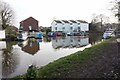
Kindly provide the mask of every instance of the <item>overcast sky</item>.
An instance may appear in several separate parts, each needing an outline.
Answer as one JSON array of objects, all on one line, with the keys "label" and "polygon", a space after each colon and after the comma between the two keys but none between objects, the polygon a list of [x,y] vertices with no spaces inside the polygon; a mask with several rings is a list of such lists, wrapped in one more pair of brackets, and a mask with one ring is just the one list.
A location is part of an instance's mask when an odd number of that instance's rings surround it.
[{"label": "overcast sky", "polygon": [[16,20],[15,24],[18,28],[19,24],[19,22],[31,16],[32,16],[39,21],[39,26],[50,26],[52,22],[53,19],[64,19],[68,20],[70,19],[77,20],[75,19],[80,20],[84,20],[88,22],[90,22],[92,18],[92,16],[94,13],[97,14],[104,14],[108,16],[110,16],[111,15],[109,10],[108,9],[109,5],[111,1],[112,0],[2,0],[4,1],[10,4],[10,5],[13,9],[16,15]]}]

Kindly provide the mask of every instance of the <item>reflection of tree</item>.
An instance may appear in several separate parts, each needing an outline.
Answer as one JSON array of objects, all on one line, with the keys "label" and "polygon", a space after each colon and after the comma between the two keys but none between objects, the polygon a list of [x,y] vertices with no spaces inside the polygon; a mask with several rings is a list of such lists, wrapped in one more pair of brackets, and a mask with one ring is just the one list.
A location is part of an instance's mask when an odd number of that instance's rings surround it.
[{"label": "reflection of tree", "polygon": [[17,59],[16,61],[17,57],[16,59],[15,56],[12,52],[12,47],[13,43],[12,42],[8,42],[10,43],[7,43],[6,47],[7,45],[7,49],[3,49],[3,53],[2,57],[3,55],[2,66],[2,72],[3,70],[2,74],[5,78],[6,77],[10,74],[14,72],[16,65],[15,67],[16,63]]}]

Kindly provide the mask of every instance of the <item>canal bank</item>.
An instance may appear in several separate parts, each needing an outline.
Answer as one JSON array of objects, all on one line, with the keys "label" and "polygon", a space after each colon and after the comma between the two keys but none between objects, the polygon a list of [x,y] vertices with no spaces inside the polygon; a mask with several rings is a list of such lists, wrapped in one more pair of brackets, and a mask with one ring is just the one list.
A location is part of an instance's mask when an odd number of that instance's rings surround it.
[{"label": "canal bank", "polygon": [[[120,73],[119,69],[120,63],[119,65],[120,60],[119,49],[118,49],[120,46],[118,44],[120,43],[117,43],[115,38],[114,38],[107,40],[101,43],[91,47],[91,48],[86,49],[83,51],[82,52],[80,51],[76,53],[60,59],[53,62],[39,69],[34,69],[37,75],[35,76],[38,78],[120,78]],[[23,76],[19,76],[16,78],[24,78],[28,76],[30,77],[34,77],[33,76],[29,76],[28,74]]]}]

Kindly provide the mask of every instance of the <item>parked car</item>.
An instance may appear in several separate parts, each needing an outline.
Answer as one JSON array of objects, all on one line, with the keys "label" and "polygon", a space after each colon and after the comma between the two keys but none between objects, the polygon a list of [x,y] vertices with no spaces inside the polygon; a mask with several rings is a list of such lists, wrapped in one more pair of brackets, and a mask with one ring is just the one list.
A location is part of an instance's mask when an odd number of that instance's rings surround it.
[{"label": "parked car", "polygon": [[66,36],[66,33],[64,32],[62,32],[62,36]]},{"label": "parked car", "polygon": [[81,36],[81,33],[79,32],[74,32],[74,36]]},{"label": "parked car", "polygon": [[54,32],[49,32],[47,35],[50,37],[55,37],[56,35],[56,33]]},{"label": "parked car", "polygon": [[56,32],[56,36],[62,36],[62,32]]},{"label": "parked car", "polygon": [[115,36],[115,34],[114,30],[108,30],[104,32],[103,35],[104,40],[105,39],[110,38]]},{"label": "parked car", "polygon": [[74,33],[70,32],[71,33],[67,33],[68,36],[74,36]]}]

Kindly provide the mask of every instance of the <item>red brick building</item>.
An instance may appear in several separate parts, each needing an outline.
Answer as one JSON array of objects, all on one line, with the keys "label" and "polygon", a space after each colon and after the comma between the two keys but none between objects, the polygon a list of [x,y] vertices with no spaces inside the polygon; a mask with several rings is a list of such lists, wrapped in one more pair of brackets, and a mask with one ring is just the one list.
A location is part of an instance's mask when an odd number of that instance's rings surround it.
[{"label": "red brick building", "polygon": [[20,22],[20,28],[18,29],[22,29],[24,31],[34,30],[38,30],[38,21],[32,17],[30,17]]}]

